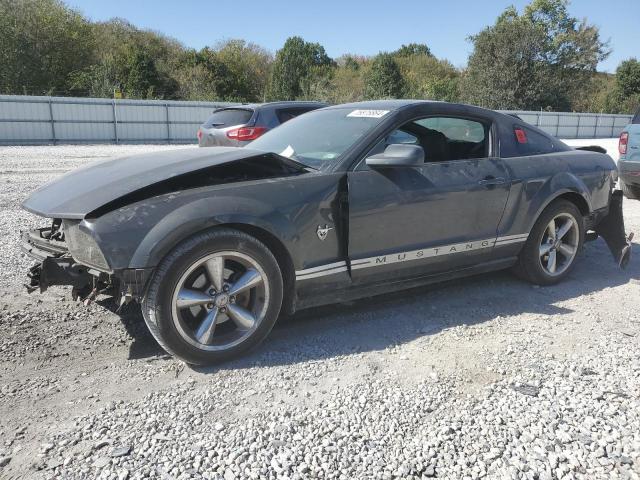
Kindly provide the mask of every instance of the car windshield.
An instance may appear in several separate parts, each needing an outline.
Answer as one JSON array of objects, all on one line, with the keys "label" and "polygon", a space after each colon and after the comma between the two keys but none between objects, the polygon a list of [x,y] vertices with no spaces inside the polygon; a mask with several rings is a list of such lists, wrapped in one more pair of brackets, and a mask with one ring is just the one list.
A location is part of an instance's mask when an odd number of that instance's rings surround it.
[{"label": "car windshield", "polygon": [[326,169],[336,162],[343,153],[367,133],[382,121],[383,117],[390,112],[383,110],[373,110],[349,108],[331,108],[309,112],[286,123],[268,132],[258,139],[249,144],[249,148],[275,153],[292,159],[316,169]]}]

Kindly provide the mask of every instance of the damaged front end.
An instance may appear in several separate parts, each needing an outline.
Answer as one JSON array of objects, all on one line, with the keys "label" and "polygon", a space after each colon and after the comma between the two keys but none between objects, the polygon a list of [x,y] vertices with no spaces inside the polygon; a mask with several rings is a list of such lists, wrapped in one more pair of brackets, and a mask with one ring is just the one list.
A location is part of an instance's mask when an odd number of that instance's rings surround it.
[{"label": "damaged front end", "polygon": [[[65,233],[64,222],[59,219],[54,219],[50,227],[40,228],[22,233],[22,251],[38,262],[28,271],[28,281],[25,285],[29,293],[36,291],[45,292],[50,286],[61,285],[67,285],[72,287],[72,299],[81,300],[87,305],[100,294],[112,296],[121,304],[134,299],[139,299],[142,295],[143,286],[148,278],[145,271],[127,270],[116,274],[89,265],[74,258],[69,251],[69,238]],[[92,251],[81,237],[75,235],[73,242],[76,248]]]},{"label": "damaged front end", "polygon": [[608,214],[597,223],[593,229],[596,235],[602,237],[607,244],[615,260],[621,268],[625,269],[630,260],[632,251],[631,246],[634,233],[630,233],[627,237],[625,230],[622,206],[623,194],[622,190],[615,190],[612,194]]}]

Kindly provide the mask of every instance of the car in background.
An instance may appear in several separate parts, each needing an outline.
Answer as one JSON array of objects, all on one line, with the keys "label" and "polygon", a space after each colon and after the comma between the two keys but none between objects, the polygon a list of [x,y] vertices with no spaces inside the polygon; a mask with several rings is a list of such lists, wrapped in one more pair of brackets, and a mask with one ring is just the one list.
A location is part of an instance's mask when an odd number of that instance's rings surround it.
[{"label": "car in background", "polygon": [[198,142],[200,147],[220,146],[243,146],[256,139],[266,132],[304,113],[328,106],[327,104],[319,102],[287,101],[259,104],[246,104],[216,109],[213,113],[199,128],[197,134]]},{"label": "car in background", "polygon": [[634,116],[631,123],[624,128],[619,139],[619,159],[618,163],[619,175],[621,187],[625,196],[630,199],[640,199],[640,106]]}]

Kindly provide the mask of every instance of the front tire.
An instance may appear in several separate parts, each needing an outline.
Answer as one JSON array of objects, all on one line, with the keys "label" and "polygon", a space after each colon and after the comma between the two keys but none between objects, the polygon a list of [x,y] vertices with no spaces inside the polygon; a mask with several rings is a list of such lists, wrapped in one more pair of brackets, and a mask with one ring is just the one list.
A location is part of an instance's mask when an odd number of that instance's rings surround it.
[{"label": "front tire", "polygon": [[197,234],[177,246],[160,264],[154,273],[142,305],[143,316],[151,333],[167,352],[191,364],[206,365],[228,360],[242,354],[259,344],[270,332],[279,315],[283,294],[282,274],[275,258],[266,246],[253,237],[234,229],[220,228]]},{"label": "front tire", "polygon": [[585,234],[584,219],[576,205],[566,200],[556,200],[545,209],[536,222],[519,256],[515,269],[516,274],[526,280],[539,285],[551,285],[562,281],[574,267],[577,257],[583,246]]}]

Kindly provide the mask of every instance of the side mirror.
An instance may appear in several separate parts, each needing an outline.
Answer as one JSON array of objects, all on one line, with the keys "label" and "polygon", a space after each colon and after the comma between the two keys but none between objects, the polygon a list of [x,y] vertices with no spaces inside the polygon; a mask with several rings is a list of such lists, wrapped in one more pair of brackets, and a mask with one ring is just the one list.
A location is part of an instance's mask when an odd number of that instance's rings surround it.
[{"label": "side mirror", "polygon": [[392,144],[387,147],[383,153],[370,156],[366,159],[366,163],[369,167],[374,168],[407,167],[414,167],[423,165],[425,154],[423,148],[417,145],[401,144]]}]

